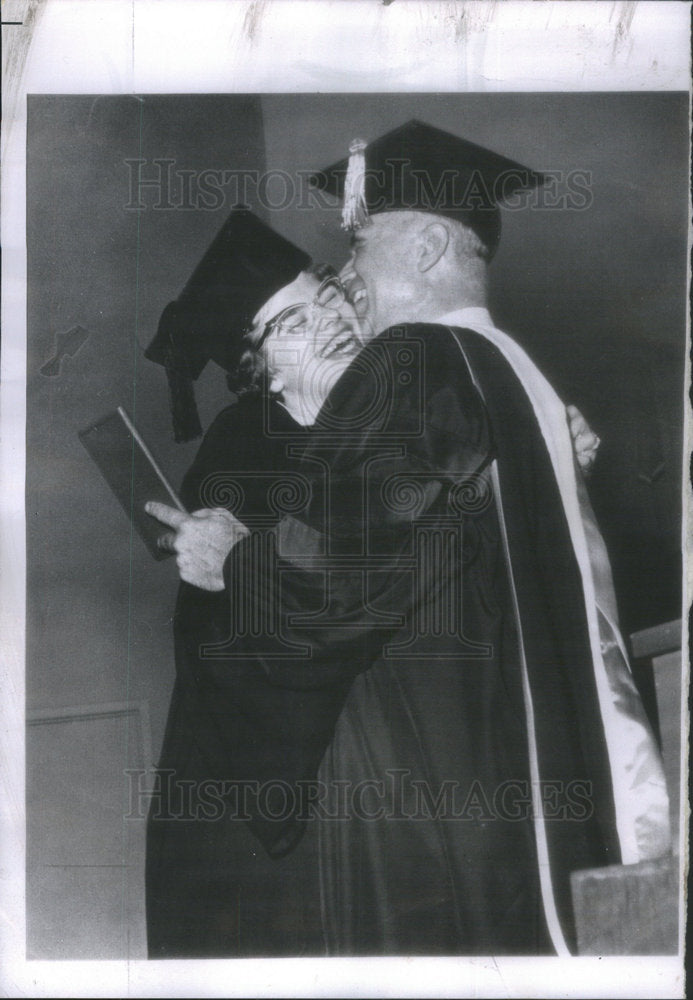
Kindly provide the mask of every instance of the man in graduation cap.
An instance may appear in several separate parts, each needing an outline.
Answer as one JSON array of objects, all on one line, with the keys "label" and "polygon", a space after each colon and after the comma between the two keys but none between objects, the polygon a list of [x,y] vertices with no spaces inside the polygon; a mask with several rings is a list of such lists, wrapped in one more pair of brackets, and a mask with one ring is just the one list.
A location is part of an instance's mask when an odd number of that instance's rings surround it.
[{"label": "man in graduation cap", "polygon": [[670,849],[667,796],[658,752],[631,676],[618,622],[609,562],[570,443],[580,415],[566,407],[518,343],[496,328],[487,310],[487,270],[500,240],[502,201],[521,198],[544,179],[534,170],[414,120],[370,143],[355,139],[348,158],[314,176],[317,186],[344,199],[343,226],[352,233],[352,255],[343,275],[376,343],[401,338],[420,342],[427,381],[438,378],[443,407],[425,410],[425,425],[442,427],[472,448],[488,503],[461,503],[463,545],[458,563],[440,561],[439,586],[452,588],[456,572],[462,593],[459,656],[441,617],[433,624],[421,615],[408,649],[393,642],[372,669],[356,678],[320,772],[326,783],[373,783],[373,815],[321,826],[325,917],[330,953],[575,953],[575,936],[570,897],[570,873],[578,869],[654,858]]}]

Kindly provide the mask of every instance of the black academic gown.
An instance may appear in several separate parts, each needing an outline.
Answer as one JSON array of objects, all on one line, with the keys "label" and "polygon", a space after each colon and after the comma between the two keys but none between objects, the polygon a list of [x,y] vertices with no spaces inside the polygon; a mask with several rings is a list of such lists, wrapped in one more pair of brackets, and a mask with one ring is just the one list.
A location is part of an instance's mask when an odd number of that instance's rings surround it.
[{"label": "black academic gown", "polygon": [[[363,350],[332,391],[303,455],[301,466],[312,487],[306,510],[284,519],[276,577],[268,591],[249,565],[250,539],[237,546],[226,565],[227,586],[249,595],[258,615],[276,614],[278,645],[243,636],[237,648],[250,653],[273,685],[307,691],[324,689],[344,678],[354,683],[320,770],[320,800],[317,805],[326,940],[330,954],[540,954],[554,951],[546,920],[558,921],[567,942],[574,943],[569,882],[571,870],[619,861],[608,765],[594,679],[580,578],[552,466],[531,406],[514,372],[495,347],[473,332],[414,324],[382,333]],[[536,748],[541,788],[551,820],[541,823],[552,871],[541,890],[529,744]]]},{"label": "black academic gown", "polygon": [[[230,637],[231,607],[226,593],[209,593],[181,582],[174,618],[176,679],[148,823],[146,882],[149,957],[168,958],[276,956],[324,953],[320,908],[316,830],[295,821],[282,806],[286,788],[299,778],[314,775],[349,685],[346,681],[321,692],[296,692],[271,685],[251,658],[215,658],[214,649]],[[280,405],[249,397],[224,410],[212,424],[183,483],[180,497],[188,510],[217,506],[231,509],[262,538],[277,520],[282,501],[296,489],[295,467],[306,433]],[[264,785],[269,795],[258,811],[256,791]]]}]

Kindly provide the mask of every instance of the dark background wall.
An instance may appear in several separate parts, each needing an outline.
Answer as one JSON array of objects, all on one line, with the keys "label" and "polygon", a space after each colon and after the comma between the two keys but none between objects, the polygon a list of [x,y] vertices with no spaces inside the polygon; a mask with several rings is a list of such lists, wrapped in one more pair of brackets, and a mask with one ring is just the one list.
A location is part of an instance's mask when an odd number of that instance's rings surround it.
[{"label": "dark background wall", "polygon": [[[591,203],[584,211],[550,208],[504,213],[504,237],[492,270],[492,310],[497,322],[526,346],[566,400],[577,404],[604,441],[590,487],[613,560],[625,632],[680,616],[680,513],[687,220],[687,98],[686,94],[316,95],[103,97],[35,96],[28,100],[28,264],[29,286],[27,470],[28,610],[27,700],[29,709],[138,700],[150,702],[154,756],[158,752],[173,675],[170,623],[176,584],[175,565],[152,561],[80,445],[76,431],[120,403],[128,407],[175,483],[191,460],[197,446],[172,443],[165,375],[142,356],[165,304],[177,294],[236,200],[230,184],[213,208],[196,207],[200,171],[210,169],[307,171],[341,158],[354,135],[370,139],[413,116],[452,131],[540,170],[589,172]],[[293,203],[265,214],[275,227],[318,257],[341,264],[348,250],[335,210],[302,208]],[[155,177],[154,158],[174,159],[173,170],[191,170],[192,207],[172,207],[184,199],[179,175],[164,207],[153,188],[142,189],[142,210],[130,209],[132,169],[125,160],[144,158],[143,176]],[[86,343],[52,379],[39,371],[55,349],[56,337],[79,324],[89,333]],[[222,372],[210,363],[196,391],[204,426],[228,399]],[[251,182],[245,194],[253,209],[264,211]],[[282,200],[281,184],[267,190],[276,205]]]},{"label": "dark background wall", "polygon": [[[176,583],[175,562],[154,563],[136,536],[131,539],[128,522],[77,439],[77,431],[121,403],[130,411],[175,484],[179,481],[197,446],[175,446],[171,434],[166,380],[161,368],[143,359],[143,349],[153,336],[162,307],[180,291],[198,257],[212,238],[224,213],[130,209],[130,159],[171,158],[186,168],[202,170],[214,161],[242,168],[263,166],[262,112],[257,99],[166,97],[36,97],[29,98],[28,151],[28,261],[29,291],[27,465],[28,576],[27,708],[147,699],[150,707],[155,754],[161,739],[173,673],[170,623]],[[79,325],[88,331],[88,340],[75,356],[64,360],[60,376],[42,376],[40,367],[54,352],[57,335]],[[229,399],[224,382],[210,365],[198,392],[201,417],[205,425]]]}]

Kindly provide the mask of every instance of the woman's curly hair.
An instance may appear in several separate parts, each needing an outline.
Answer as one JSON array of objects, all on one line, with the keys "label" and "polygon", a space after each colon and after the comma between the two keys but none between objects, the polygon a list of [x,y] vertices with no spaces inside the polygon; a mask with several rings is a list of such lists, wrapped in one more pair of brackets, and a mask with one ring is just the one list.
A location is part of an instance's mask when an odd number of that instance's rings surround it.
[{"label": "woman's curly hair", "polygon": [[[271,379],[265,359],[253,345],[247,332],[243,338],[243,350],[236,365],[227,375],[227,383],[230,390],[238,396],[268,392]],[[316,263],[304,268],[305,272],[315,277],[321,282],[328,278],[337,276],[336,270],[330,265],[322,263]]]}]

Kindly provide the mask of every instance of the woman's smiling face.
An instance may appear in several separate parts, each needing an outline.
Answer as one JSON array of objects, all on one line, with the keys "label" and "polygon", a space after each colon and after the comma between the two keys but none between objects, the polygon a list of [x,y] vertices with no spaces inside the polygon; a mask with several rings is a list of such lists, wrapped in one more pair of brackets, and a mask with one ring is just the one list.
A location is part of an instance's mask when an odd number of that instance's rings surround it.
[{"label": "woman's smiling face", "polygon": [[346,298],[337,278],[322,279],[307,271],[302,271],[294,281],[281,289],[267,301],[254,318],[250,340],[264,359],[271,375],[271,391],[282,394],[286,405],[299,424],[312,424],[331,388],[362,347],[360,324],[353,307]]}]

